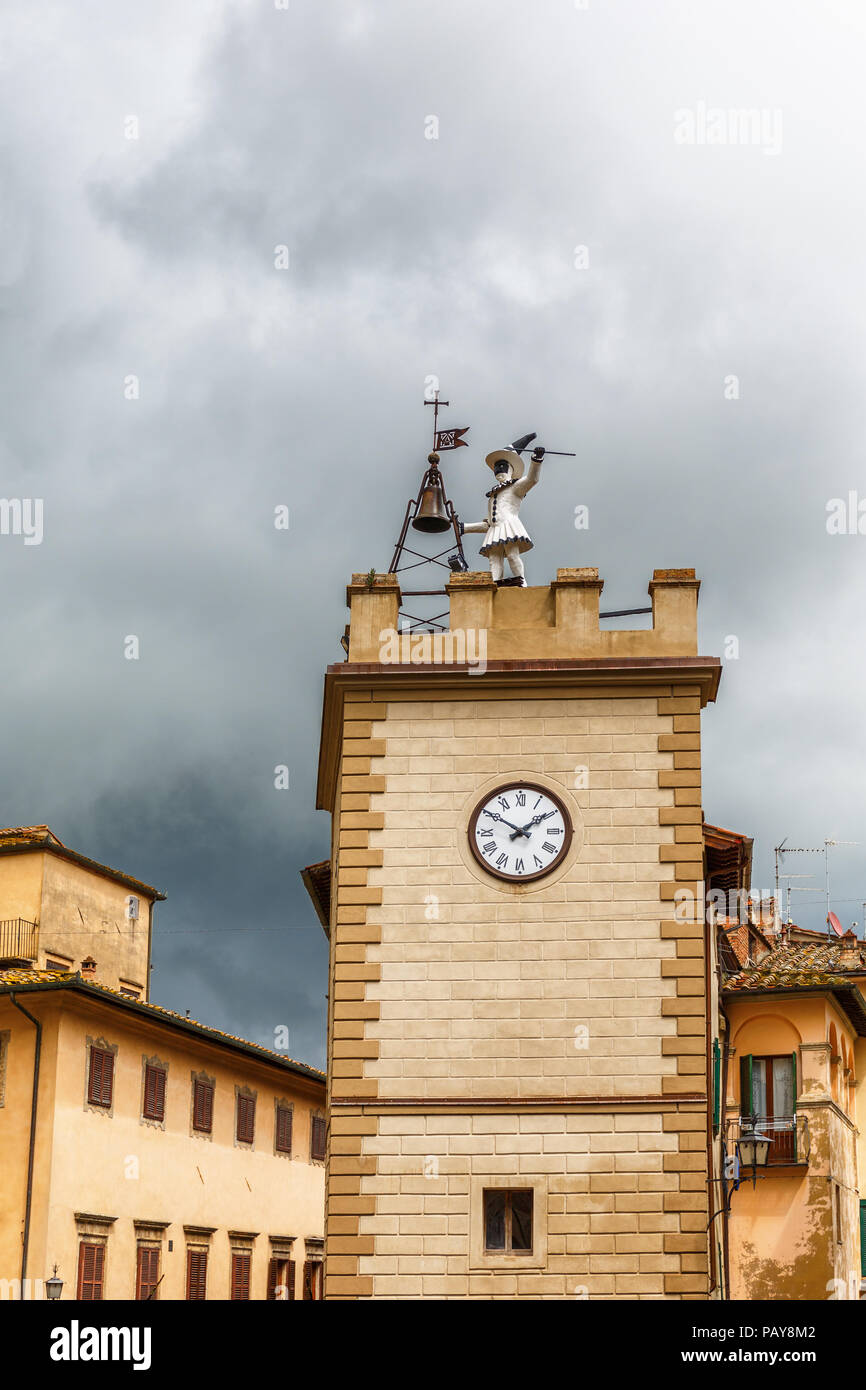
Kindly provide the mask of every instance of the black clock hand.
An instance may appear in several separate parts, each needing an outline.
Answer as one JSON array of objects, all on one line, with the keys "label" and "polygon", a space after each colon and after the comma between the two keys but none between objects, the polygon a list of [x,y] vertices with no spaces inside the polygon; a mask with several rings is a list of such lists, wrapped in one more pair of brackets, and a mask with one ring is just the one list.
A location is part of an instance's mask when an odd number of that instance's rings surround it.
[{"label": "black clock hand", "polygon": [[507,825],[516,833],[508,837],[513,840],[519,835],[523,835],[529,838],[526,828],[522,828],[515,826],[497,813],[486,811],[482,814],[485,814],[491,819],[495,821],[501,822]]},{"label": "black clock hand", "polygon": [[[535,816],[522,830],[518,832],[530,838],[528,832],[532,827],[556,813],[556,808],[550,812]],[[513,840],[517,838],[513,833],[509,838]]]}]

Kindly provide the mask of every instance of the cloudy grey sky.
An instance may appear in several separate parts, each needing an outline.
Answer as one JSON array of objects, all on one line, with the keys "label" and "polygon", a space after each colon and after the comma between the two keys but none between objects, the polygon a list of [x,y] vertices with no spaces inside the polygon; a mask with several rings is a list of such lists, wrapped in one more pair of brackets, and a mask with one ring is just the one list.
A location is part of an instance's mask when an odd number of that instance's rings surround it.
[{"label": "cloudy grey sky", "polygon": [[[528,582],[548,582],[559,565],[599,564],[609,608],[643,605],[652,567],[694,565],[701,576],[702,651],[723,656],[739,641],[704,723],[706,817],[755,836],[757,885],[772,886],[772,844],[820,845],[827,835],[861,844],[834,850],[834,907],[850,923],[866,894],[862,716],[865,536],[827,534],[827,500],[866,488],[862,456],[866,210],[862,148],[866,14],[859,2],[574,0],[284,1],[5,0],[0,39],[1,496],[45,499],[43,544],[0,535],[4,824],[46,821],[71,846],[155,883],[170,895],[158,913],[153,994],[162,1003],[263,1042],[288,1023],[293,1055],[322,1064],[327,950],[297,870],[328,852],[327,816],[313,809],[323,667],[339,658],[349,572],[385,567],[430,441],[424,381],[436,375],[474,446],[448,457],[448,489],[465,518],[480,512],[484,452],[530,429],[577,460],[550,460],[524,511],[535,541]],[[723,144],[700,141],[702,111],[765,112],[764,134]],[[799,920],[821,925],[823,880],[816,856],[814,892],[796,900]],[[290,766],[290,792],[274,790],[273,768]],[[273,528],[277,504],[291,506],[290,531]],[[572,526],[578,504],[590,507],[589,532]],[[140,659],[124,659],[126,636],[139,637]],[[289,269],[275,268],[275,247],[288,247]]]}]

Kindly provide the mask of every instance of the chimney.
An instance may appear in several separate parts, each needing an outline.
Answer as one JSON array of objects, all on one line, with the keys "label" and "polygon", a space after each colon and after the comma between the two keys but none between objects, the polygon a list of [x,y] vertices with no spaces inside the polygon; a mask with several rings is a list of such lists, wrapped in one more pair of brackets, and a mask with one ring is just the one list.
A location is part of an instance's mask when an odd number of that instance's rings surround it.
[{"label": "chimney", "polygon": [[840,952],[837,964],[839,968],[852,970],[862,967],[862,958],[858,940],[854,932],[849,929],[839,940]]},{"label": "chimney", "polygon": [[91,955],[82,960],[81,964],[80,973],[83,979],[87,981],[91,981],[95,980],[96,968],[96,961]]}]

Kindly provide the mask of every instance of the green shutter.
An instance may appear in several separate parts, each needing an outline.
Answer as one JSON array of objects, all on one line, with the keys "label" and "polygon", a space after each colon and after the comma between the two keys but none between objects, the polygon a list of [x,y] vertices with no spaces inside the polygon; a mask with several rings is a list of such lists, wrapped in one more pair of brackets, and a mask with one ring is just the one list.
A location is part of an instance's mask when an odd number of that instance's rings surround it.
[{"label": "green shutter", "polygon": [[753,1113],[752,1068],[753,1057],[751,1053],[740,1058],[740,1111],[742,1117],[751,1117]]},{"label": "green shutter", "polygon": [[794,1119],[793,1148],[793,1161],[797,1163],[797,1126],[796,1122],[797,1102],[797,1092],[798,1088],[797,1077],[797,1061],[796,1050],[792,1052],[792,1112]]},{"label": "green shutter", "polygon": [[721,1103],[720,1085],[721,1055],[719,1041],[716,1037],[713,1042],[713,1128],[717,1132],[720,1125]]}]

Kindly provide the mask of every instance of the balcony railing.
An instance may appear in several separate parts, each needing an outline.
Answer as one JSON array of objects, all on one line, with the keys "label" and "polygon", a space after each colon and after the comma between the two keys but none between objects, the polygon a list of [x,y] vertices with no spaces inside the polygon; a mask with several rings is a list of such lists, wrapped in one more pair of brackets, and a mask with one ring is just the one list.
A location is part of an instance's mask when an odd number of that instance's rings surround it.
[{"label": "balcony railing", "polygon": [[802,1163],[808,1162],[809,1145],[808,1128],[805,1116],[777,1116],[771,1118],[759,1115],[734,1117],[728,1120],[728,1144],[731,1152],[742,1136],[753,1131],[771,1138],[767,1161],[768,1166]]},{"label": "balcony railing", "polygon": [[38,949],[38,928],[36,923],[19,918],[0,920],[0,965],[4,962],[18,962],[31,963],[37,959]]}]

